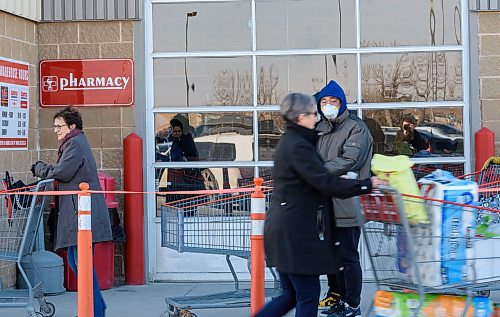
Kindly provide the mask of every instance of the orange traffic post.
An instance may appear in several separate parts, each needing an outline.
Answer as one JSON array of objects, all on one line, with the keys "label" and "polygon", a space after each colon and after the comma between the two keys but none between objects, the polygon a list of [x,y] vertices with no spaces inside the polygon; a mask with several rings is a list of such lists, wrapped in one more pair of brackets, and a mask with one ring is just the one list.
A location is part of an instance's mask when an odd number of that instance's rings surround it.
[{"label": "orange traffic post", "polygon": [[78,272],[77,282],[78,288],[78,316],[85,317],[94,317],[93,298],[93,274],[92,243],[91,218],[91,196],[88,192],[89,186],[87,183],[81,183],[80,186],[81,191],[78,195],[78,238],[77,242]]},{"label": "orange traffic post", "polygon": [[255,190],[251,196],[251,238],[251,289],[251,316],[253,316],[264,306],[265,300],[265,272],[264,249],[264,233],[265,211],[265,196],[262,190],[263,178],[254,178]]}]

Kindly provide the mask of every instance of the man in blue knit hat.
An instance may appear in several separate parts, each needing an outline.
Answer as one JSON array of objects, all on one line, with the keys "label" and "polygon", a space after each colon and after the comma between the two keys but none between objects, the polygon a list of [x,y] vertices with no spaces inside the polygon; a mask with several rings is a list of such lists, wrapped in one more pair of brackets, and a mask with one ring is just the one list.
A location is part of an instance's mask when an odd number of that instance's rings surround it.
[{"label": "man in blue knit hat", "polygon": [[[373,147],[373,140],[369,130],[362,120],[348,111],[344,90],[334,81],[330,81],[320,92],[315,95],[321,120],[316,127],[320,137],[317,146],[318,153],[325,162],[325,167],[336,176],[347,175],[348,177],[362,179],[370,177],[370,169]],[[321,312],[331,317],[350,317],[361,316],[361,311],[359,307],[362,285],[362,273],[358,250],[362,221],[360,206],[356,199],[342,199],[332,198],[332,205],[335,218],[334,239],[338,244],[341,260],[341,266],[338,273],[334,275],[328,275],[329,290],[324,299],[320,301],[320,306],[331,306],[328,310]]]}]

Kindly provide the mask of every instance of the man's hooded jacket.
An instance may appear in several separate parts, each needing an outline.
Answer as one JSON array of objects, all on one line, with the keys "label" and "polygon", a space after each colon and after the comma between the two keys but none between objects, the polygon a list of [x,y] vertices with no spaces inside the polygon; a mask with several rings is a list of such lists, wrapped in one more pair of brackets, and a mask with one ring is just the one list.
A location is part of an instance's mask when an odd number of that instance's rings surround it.
[{"label": "man's hooded jacket", "polygon": [[[325,162],[325,166],[331,174],[338,176],[345,175],[349,170],[358,174],[358,179],[364,179],[370,177],[371,173],[370,170],[373,148],[373,140],[369,130],[363,121],[358,117],[348,111],[346,97],[342,88],[334,81],[330,81],[320,92],[315,95],[317,103],[318,111],[322,117],[316,128],[319,133],[320,138],[317,144],[317,150],[320,156]],[[337,227],[348,227],[359,226],[361,222],[359,201],[355,198],[345,199],[332,198],[333,210]],[[339,98],[341,102],[338,115],[335,119],[329,120],[321,113],[320,99],[327,96]]]}]

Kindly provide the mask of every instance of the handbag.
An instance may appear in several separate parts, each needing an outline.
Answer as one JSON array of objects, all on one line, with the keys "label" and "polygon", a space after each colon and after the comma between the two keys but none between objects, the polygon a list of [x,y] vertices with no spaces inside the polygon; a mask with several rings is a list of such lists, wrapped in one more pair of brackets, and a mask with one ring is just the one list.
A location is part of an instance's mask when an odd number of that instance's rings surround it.
[{"label": "handbag", "polygon": [[[6,199],[10,199],[14,210],[30,208],[33,197],[32,195],[24,195],[15,193],[10,195],[6,196]],[[39,183],[39,181],[34,182],[29,184],[25,184],[22,180],[18,180],[14,182],[8,171],[5,171],[4,185],[7,191],[25,188],[28,190]]]}]

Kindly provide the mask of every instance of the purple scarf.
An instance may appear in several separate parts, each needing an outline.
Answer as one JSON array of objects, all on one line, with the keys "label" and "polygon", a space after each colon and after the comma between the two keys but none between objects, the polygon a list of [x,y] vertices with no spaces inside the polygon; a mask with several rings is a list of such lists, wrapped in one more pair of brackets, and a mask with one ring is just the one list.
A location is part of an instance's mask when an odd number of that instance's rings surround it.
[{"label": "purple scarf", "polygon": [[79,134],[83,134],[83,131],[76,128],[72,130],[60,141],[60,144],[58,150],[58,151],[57,161],[58,163],[62,155],[63,151],[64,144],[72,138],[79,135]]}]

